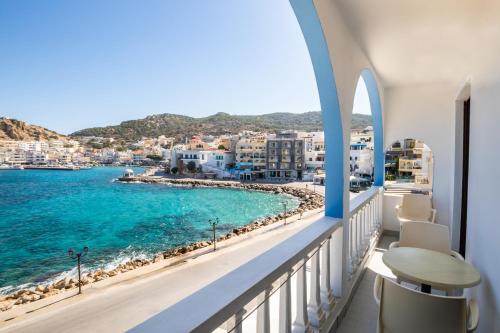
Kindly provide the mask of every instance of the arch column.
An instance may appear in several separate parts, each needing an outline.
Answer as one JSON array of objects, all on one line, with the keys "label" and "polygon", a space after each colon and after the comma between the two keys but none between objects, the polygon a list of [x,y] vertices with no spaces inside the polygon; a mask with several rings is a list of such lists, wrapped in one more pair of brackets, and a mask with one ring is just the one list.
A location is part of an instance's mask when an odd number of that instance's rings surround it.
[{"label": "arch column", "polygon": [[330,59],[328,48],[320,21],[317,14],[316,9],[312,0],[289,0],[302,31],[308,48],[316,79],[323,119],[323,123],[326,149],[325,154],[326,185],[325,192],[325,215],[337,218],[343,218],[344,208],[344,192],[343,147],[344,141],[342,125],[342,120],[333,68]]},{"label": "arch column", "polygon": [[370,104],[374,133],[374,186],[383,186],[385,177],[385,166],[384,145],[383,140],[384,136],[383,129],[383,121],[380,97],[376,80],[371,70],[367,69],[364,69],[361,74],[367,88]]}]

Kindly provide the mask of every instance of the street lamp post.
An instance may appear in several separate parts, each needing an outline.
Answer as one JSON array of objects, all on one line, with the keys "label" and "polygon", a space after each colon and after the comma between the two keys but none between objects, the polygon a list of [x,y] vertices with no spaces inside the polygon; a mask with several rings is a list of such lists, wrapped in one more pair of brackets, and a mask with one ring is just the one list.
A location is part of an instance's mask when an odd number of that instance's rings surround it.
[{"label": "street lamp post", "polygon": [[75,253],[73,249],[70,248],[68,251],[68,254],[71,259],[77,259],[78,275],[78,284],[79,290],[78,294],[80,294],[82,293],[81,288],[82,284],[81,279],[81,258],[86,255],[88,254],[88,250],[89,250],[87,246],[85,246],[82,251],[83,252],[77,253]]},{"label": "street lamp post", "polygon": [[212,226],[213,236],[213,241],[214,251],[216,251],[216,227],[219,223],[220,222],[218,217],[216,217],[215,220],[210,219],[208,222]]},{"label": "street lamp post", "polygon": [[286,225],[287,221],[287,204],[286,202],[282,202],[282,203],[284,207],[284,217],[285,217],[284,221],[284,225]]}]

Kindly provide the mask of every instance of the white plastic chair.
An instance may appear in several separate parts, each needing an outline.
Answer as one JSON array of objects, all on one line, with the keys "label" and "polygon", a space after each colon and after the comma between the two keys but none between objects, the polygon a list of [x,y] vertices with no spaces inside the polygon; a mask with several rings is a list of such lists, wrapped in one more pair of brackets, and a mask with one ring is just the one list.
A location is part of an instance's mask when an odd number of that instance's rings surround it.
[{"label": "white plastic chair", "polygon": [[[451,244],[449,232],[449,228],[447,226],[422,222],[406,222],[401,225],[400,240],[390,244],[389,248],[402,247],[411,247],[431,250],[447,254],[463,261],[464,259],[460,254],[452,250],[451,249]],[[413,281],[399,278],[397,278],[398,283],[404,281],[414,284],[418,284]],[[453,289],[446,289],[447,296],[453,294]]]},{"label": "white plastic chair", "polygon": [[449,229],[447,226],[422,222],[406,222],[401,225],[400,240],[390,244],[389,248],[398,247],[412,247],[426,249],[448,254],[460,260],[465,260],[458,252],[451,250],[451,243]]},{"label": "white plastic chair", "polygon": [[473,332],[477,327],[479,319],[479,310],[476,301],[472,300],[467,304],[467,299],[464,297],[451,297],[428,294],[406,288],[397,284],[390,280],[377,275],[374,286],[374,296],[375,300],[379,306],[378,325],[377,333],[383,333],[387,332],[394,333],[458,333]]},{"label": "white plastic chair", "polygon": [[403,197],[402,204],[396,206],[396,211],[398,220],[402,223],[411,221],[428,222],[434,223],[436,215],[436,209],[432,208],[432,203],[430,195],[419,194],[415,194],[404,194]]}]

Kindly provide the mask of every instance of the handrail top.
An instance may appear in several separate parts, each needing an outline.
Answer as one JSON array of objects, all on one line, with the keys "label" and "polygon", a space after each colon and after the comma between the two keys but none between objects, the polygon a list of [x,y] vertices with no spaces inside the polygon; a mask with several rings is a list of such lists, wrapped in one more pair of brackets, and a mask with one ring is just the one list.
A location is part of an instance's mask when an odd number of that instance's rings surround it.
[{"label": "handrail top", "polygon": [[350,201],[350,216],[351,216],[357,212],[358,210],[362,208],[365,203],[381,191],[384,188],[381,186],[372,186],[372,187],[365,191],[361,193]]},{"label": "handrail top", "polygon": [[256,297],[284,274],[292,270],[293,266],[303,259],[324,240],[330,236],[336,229],[342,225],[342,220],[330,217],[322,216],[316,221],[291,236],[267,251],[192,294],[130,330],[135,333],[156,332],[205,332],[212,331]]}]

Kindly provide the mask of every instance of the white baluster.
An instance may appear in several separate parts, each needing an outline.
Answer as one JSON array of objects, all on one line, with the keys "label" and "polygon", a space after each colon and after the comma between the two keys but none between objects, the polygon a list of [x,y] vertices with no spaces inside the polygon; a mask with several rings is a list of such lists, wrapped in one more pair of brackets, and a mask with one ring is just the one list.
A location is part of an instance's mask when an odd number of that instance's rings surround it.
[{"label": "white baluster", "polygon": [[362,241],[362,211],[360,208],[356,214],[356,225],[357,237],[356,248],[357,246],[356,255],[356,267],[359,262],[361,257]]},{"label": "white baluster", "polygon": [[330,277],[330,259],[331,247],[330,245],[331,237],[329,237],[322,246],[321,251],[322,251],[321,256],[322,260],[321,275],[321,293],[325,301],[324,304],[324,308],[328,313],[333,309],[335,305],[335,301],[331,286]]},{"label": "white baluster", "polygon": [[374,203],[374,199],[371,199],[370,202],[370,224],[369,228],[370,232],[370,245],[371,245],[373,238],[375,234],[374,217],[374,207],[375,207]]},{"label": "white baluster", "polygon": [[280,295],[279,314],[279,333],[291,333],[291,293],[290,272],[287,272],[281,279],[281,286],[279,291]]},{"label": "white baluster", "polygon": [[246,310],[245,309],[241,309],[232,316],[226,323],[226,329],[228,332],[241,333],[242,333],[242,327],[243,317],[246,312]]},{"label": "white baluster", "polygon": [[362,248],[361,259],[364,257],[366,249],[366,235],[367,231],[366,228],[367,216],[367,212],[366,205],[364,205],[362,209]]},{"label": "white baluster", "polygon": [[269,287],[258,296],[258,301],[260,305],[257,310],[257,330],[256,328],[257,333],[270,333],[270,307],[269,303],[270,295],[272,287]]},{"label": "white baluster", "polygon": [[349,252],[350,250],[349,257],[349,261],[350,275],[352,275],[353,271],[355,256],[355,215],[349,219],[349,229],[350,227],[349,234]]},{"label": "white baluster", "polygon": [[309,322],[307,304],[307,290],[306,267],[306,259],[304,259],[302,263],[297,272],[297,300],[296,298],[297,314],[296,319],[293,325],[293,330],[297,332],[313,332]]},{"label": "white baluster", "polygon": [[324,312],[321,306],[320,283],[320,270],[319,253],[318,251],[313,254],[311,258],[311,267],[310,290],[310,295],[308,307],[309,320],[310,320],[312,326],[316,327],[318,330],[322,326],[324,322],[325,316]]}]

